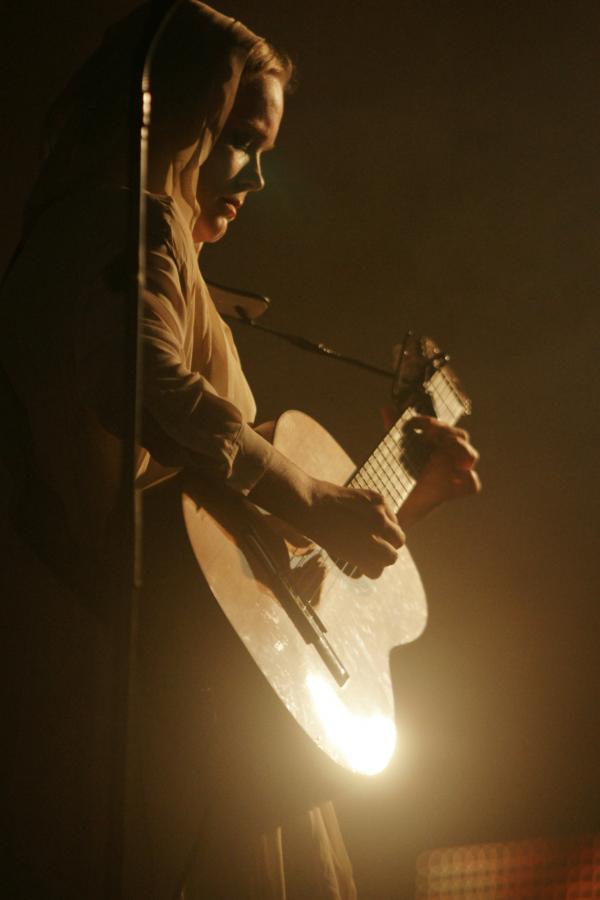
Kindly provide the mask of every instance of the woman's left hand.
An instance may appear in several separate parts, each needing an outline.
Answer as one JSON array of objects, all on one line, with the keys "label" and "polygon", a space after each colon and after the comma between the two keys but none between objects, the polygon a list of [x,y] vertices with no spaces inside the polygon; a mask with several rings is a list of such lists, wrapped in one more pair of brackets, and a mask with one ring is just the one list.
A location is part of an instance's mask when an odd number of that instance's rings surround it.
[{"label": "woman's left hand", "polygon": [[398,513],[399,524],[404,528],[420,518],[445,501],[477,493],[481,490],[481,482],[475,468],[479,455],[476,449],[471,445],[469,435],[464,429],[450,426],[432,417],[426,416],[414,416],[406,427],[413,432],[416,440],[422,442],[423,452],[427,458],[416,485]]}]

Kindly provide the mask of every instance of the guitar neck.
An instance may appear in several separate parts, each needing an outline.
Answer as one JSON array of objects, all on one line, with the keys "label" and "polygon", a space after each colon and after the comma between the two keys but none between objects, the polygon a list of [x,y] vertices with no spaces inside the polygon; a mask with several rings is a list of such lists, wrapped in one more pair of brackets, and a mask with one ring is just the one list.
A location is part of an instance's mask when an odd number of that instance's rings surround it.
[{"label": "guitar neck", "polygon": [[[381,493],[391,507],[398,510],[414,487],[423,464],[421,456],[415,445],[415,436],[404,426],[419,412],[413,406],[409,406],[394,424],[363,465],[359,468],[348,482],[348,486],[374,490]],[[451,377],[442,369],[438,369],[423,388],[430,398],[437,417],[448,424],[453,425],[464,415],[470,413],[470,402],[458,389]]]}]

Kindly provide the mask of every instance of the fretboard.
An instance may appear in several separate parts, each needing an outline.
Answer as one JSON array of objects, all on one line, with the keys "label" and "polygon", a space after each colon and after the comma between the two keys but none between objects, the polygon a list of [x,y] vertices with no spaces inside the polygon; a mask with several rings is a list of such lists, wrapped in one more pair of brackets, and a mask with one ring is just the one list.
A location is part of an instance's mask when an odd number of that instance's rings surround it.
[{"label": "fretboard", "polygon": [[[416,437],[405,427],[409,420],[418,414],[416,408],[408,407],[371,454],[364,464],[357,470],[347,484],[352,487],[372,489],[380,493],[392,508],[398,510],[416,483],[421,466],[420,456],[415,446]],[[465,414],[470,411],[469,401],[464,398],[444,371],[440,369],[433,374],[425,388],[432,401],[437,417],[452,426]]]}]

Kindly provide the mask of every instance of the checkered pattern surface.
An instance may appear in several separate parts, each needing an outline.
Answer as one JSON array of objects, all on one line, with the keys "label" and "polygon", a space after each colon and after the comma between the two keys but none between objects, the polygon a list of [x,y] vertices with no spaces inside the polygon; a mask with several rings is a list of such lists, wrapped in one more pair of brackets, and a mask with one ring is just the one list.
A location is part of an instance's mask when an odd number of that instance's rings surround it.
[{"label": "checkered pattern surface", "polygon": [[600,834],[561,838],[544,838],[520,841],[462,846],[438,849],[421,854],[417,861],[416,900],[518,900],[600,900]]}]

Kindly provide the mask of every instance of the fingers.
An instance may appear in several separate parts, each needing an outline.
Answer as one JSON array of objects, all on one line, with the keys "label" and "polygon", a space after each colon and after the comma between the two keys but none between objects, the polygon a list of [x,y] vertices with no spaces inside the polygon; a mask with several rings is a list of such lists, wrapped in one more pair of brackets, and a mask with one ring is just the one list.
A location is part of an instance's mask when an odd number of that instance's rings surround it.
[{"label": "fingers", "polygon": [[354,563],[355,569],[354,576],[359,577],[363,575],[369,578],[374,579],[378,578],[383,572],[385,568],[395,563],[398,557],[398,551],[385,542],[375,536],[373,536],[370,542],[365,545],[361,554],[355,558]]},{"label": "fingers", "polygon": [[482,488],[481,480],[477,472],[473,468],[462,472],[456,476],[453,480],[455,487],[455,492],[457,496],[466,496],[472,494],[476,494],[480,492]]},{"label": "fingers", "polygon": [[449,435],[447,439],[440,444],[440,451],[447,453],[456,467],[463,469],[472,469],[477,463],[479,459],[479,453],[469,442],[468,434],[465,432],[465,436],[458,435],[454,436]]},{"label": "fingers", "polygon": [[422,435],[427,444],[434,450],[438,450],[450,459],[454,467],[462,469],[472,469],[479,460],[479,452],[470,444],[470,434],[464,429],[451,426],[432,417],[426,416],[414,416],[408,424],[412,431]]},{"label": "fingers", "polygon": [[359,491],[369,502],[371,517],[368,530],[371,533],[360,549],[360,556],[356,560],[356,564],[361,573],[372,579],[378,578],[386,567],[394,564],[398,557],[398,550],[405,544],[405,536],[397,521],[396,517],[381,494],[370,490]]},{"label": "fingers", "polygon": [[352,578],[359,578],[363,576],[373,579],[378,578],[383,572],[385,568],[396,563],[398,556],[398,551],[387,542],[376,535],[372,535],[369,540],[365,541],[360,548],[352,557],[351,561],[339,561],[338,565]]},{"label": "fingers", "polygon": [[433,417],[429,416],[415,416],[406,424],[410,429],[418,433],[421,433],[427,442],[436,445],[440,445],[451,439],[469,440],[469,435],[466,430],[458,427],[452,426]]},{"label": "fingers", "polygon": [[372,513],[372,530],[373,536],[391,544],[393,548],[399,548],[405,544],[405,536],[398,523],[396,515],[390,508],[382,495],[374,491],[368,490],[361,490],[361,492],[370,501]]},{"label": "fingers", "polygon": [[305,533],[323,547],[335,559],[344,560],[370,578],[377,578],[386,566],[392,565],[397,559],[399,550],[405,542],[404,534],[398,523],[397,518],[380,493],[366,489],[336,486],[327,482],[319,482],[309,510],[310,516],[305,523]]}]

